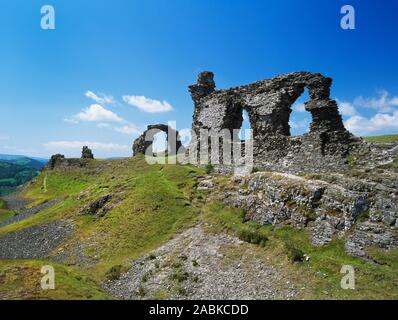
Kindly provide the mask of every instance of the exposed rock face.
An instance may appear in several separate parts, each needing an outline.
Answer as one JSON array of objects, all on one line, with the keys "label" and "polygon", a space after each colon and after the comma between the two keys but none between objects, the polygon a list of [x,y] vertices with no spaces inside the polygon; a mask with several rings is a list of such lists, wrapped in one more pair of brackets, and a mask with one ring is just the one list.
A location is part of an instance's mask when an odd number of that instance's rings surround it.
[{"label": "exposed rock face", "polygon": [[94,156],[91,149],[90,150],[87,146],[83,146],[82,153],[82,154],[81,158],[84,159],[94,159]]},{"label": "exposed rock face", "polygon": [[212,194],[219,194],[219,199],[227,205],[243,209],[246,214],[246,219],[255,221],[263,225],[269,224],[277,226],[290,226],[300,229],[306,228],[311,231],[313,245],[326,245],[335,237],[346,238],[346,249],[349,254],[366,258],[366,249],[370,247],[389,249],[398,247],[398,198],[397,188],[390,188],[391,181],[397,181],[397,174],[389,171],[382,175],[375,177],[374,181],[344,176],[340,174],[327,175],[330,181],[298,177],[293,175],[281,173],[256,173],[246,177],[232,177],[231,186],[224,187],[221,192],[217,192],[217,186],[211,189]]},{"label": "exposed rock face", "polygon": [[85,207],[81,210],[81,214],[95,215],[98,217],[102,217],[106,215],[113,207],[113,206],[109,204],[110,199],[111,201],[112,195],[108,194],[106,195],[101,197],[91,203]]},{"label": "exposed rock face", "polygon": [[171,154],[176,154],[180,149],[182,145],[179,136],[178,132],[169,126],[162,124],[158,124],[154,125],[149,125],[144,133],[138,138],[134,141],[133,148],[133,155],[142,154],[153,154],[152,149],[153,140],[155,135],[161,132],[165,132],[167,136],[168,148],[168,152]]},{"label": "exposed rock face", "polygon": [[[218,132],[224,129],[230,130],[232,135],[233,130],[241,128],[243,120],[242,111],[247,111],[253,132],[253,156],[255,165],[266,168],[288,171],[302,171],[306,169],[325,171],[338,168],[344,164],[346,155],[361,144],[359,140],[355,138],[345,129],[335,101],[330,99],[330,89],[333,79],[325,77],[318,73],[298,72],[279,76],[269,80],[259,81],[255,83],[226,90],[215,90],[214,75],[210,72],[204,72],[199,75],[197,84],[188,87],[195,105],[193,121],[193,131],[199,137],[201,128]],[[312,121],[309,133],[299,137],[291,137],[289,119],[293,104],[303,93],[307,87],[311,100],[305,103],[305,109],[312,114]],[[199,149],[199,141],[194,142]]]},{"label": "exposed rock face", "polygon": [[393,229],[389,230],[386,226],[370,222],[366,222],[357,225],[353,232],[348,238],[345,246],[348,253],[354,256],[362,257],[367,259],[367,254],[366,249],[370,247],[376,247],[384,249],[392,249],[398,247],[398,239]]}]

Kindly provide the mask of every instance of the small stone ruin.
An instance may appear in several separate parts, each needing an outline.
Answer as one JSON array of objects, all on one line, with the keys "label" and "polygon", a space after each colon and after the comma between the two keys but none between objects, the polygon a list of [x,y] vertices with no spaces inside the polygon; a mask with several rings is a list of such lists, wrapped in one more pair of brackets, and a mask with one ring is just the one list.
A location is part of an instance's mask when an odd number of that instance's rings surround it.
[{"label": "small stone ruin", "polygon": [[65,156],[61,154],[58,154],[52,155],[49,161],[46,166],[46,169],[53,170],[57,168],[79,167],[83,167],[86,166],[89,161],[90,160],[94,159],[94,156],[91,150],[91,149],[86,146],[85,145],[82,149],[82,153],[81,158],[65,158]]},{"label": "small stone ruin", "polygon": [[[179,151],[182,146],[179,135],[178,131],[167,125],[161,124],[155,125],[149,125],[144,133],[138,138],[134,141],[133,148],[133,155],[142,154],[152,155],[153,153],[152,146],[155,135],[161,132],[165,132],[167,136],[168,148],[168,152],[171,154],[175,154]],[[174,141],[174,143],[170,142]]]}]

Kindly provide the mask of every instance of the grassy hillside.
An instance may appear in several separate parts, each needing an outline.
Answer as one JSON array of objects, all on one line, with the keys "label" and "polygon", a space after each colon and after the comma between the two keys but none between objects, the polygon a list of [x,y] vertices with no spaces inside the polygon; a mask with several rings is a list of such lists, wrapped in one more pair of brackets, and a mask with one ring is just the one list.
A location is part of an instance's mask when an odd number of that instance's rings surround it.
[{"label": "grassy hillside", "polygon": [[[226,232],[252,244],[251,249],[259,258],[283,270],[287,270],[298,286],[303,288],[300,298],[339,299],[398,299],[398,250],[387,254],[374,251],[374,257],[381,265],[372,264],[346,255],[341,241],[336,240],[331,245],[321,248],[311,246],[308,233],[288,228],[275,228],[244,221],[241,211],[224,207],[220,204],[206,201],[206,195],[196,190],[197,178],[205,173],[202,169],[190,166],[172,165],[148,165],[142,156],[129,159],[98,161],[91,161],[87,167],[63,170],[45,171],[23,191],[23,196],[34,200],[36,204],[60,198],[64,201],[37,214],[15,224],[0,228],[0,235],[55,220],[66,220],[74,225],[73,237],[53,252],[64,260],[64,265],[54,264],[61,276],[59,288],[55,292],[45,293],[35,289],[38,267],[44,263],[55,264],[51,262],[33,261],[6,261],[0,262],[0,296],[29,299],[40,298],[92,299],[109,297],[98,288],[105,279],[117,277],[120,272],[126,269],[130,261],[154,250],[182,231],[199,222],[205,223],[207,232],[214,233]],[[346,291],[340,288],[340,267],[345,264],[353,265],[358,273],[357,290]],[[112,206],[104,217],[86,214],[83,208],[105,195],[111,195]],[[238,249],[230,248],[237,251],[234,256],[239,260],[242,254]],[[303,260],[304,254],[310,258]]]},{"label": "grassy hillside", "polygon": [[[270,226],[261,226],[253,222],[244,222],[243,213],[238,210],[224,207],[220,204],[214,203],[204,207],[204,219],[209,223],[211,231],[216,232],[226,231],[246,241],[253,243],[262,248],[258,254],[266,261],[272,261],[275,265],[289,268],[289,273],[295,277],[297,282],[309,289],[302,292],[302,298],[307,299],[389,299],[394,300],[398,299],[398,249],[385,254],[376,250],[371,252],[372,258],[380,264],[366,262],[361,259],[350,257],[345,253],[343,241],[335,239],[330,245],[322,247],[316,247],[311,244],[310,236],[307,232],[294,229],[289,227],[277,228]],[[340,286],[341,276],[340,272],[342,265],[350,265],[354,267],[356,272],[356,290],[343,290]]]},{"label": "grassy hillside", "polygon": [[[83,300],[92,299],[96,300],[100,299],[105,301],[112,298],[103,292],[98,288],[97,284],[84,274],[72,268],[48,261],[0,261],[0,299],[15,300],[23,299],[32,300]],[[40,286],[41,280],[43,276],[40,269],[45,265],[52,265],[56,272],[55,290],[42,290]]]},{"label": "grassy hillside", "polygon": [[5,220],[6,220],[11,217],[14,216],[15,213],[7,208],[7,204],[6,203],[4,200],[0,199],[0,223]]},{"label": "grassy hillside", "polygon": [[[94,264],[83,269],[91,274],[96,281],[103,281],[113,267],[125,264],[128,260],[156,248],[169,239],[177,232],[192,224],[198,216],[198,209],[191,205],[192,191],[196,175],[202,173],[200,169],[187,166],[168,166],[158,165],[150,166],[141,158],[120,160],[94,161],[86,168],[80,169],[72,169],[67,172],[58,171],[44,172],[37,180],[24,191],[24,196],[35,200],[35,204],[59,198],[65,198],[64,202],[18,223],[0,229],[0,234],[22,229],[36,224],[59,219],[68,219],[74,222],[75,228],[75,235],[66,246],[82,245],[86,246],[84,254],[90,259],[95,260]],[[104,218],[99,219],[93,216],[80,214],[81,208],[105,194],[112,194],[117,204]],[[67,263],[72,265],[76,263],[75,258],[71,256]]]},{"label": "grassy hillside", "polygon": [[370,142],[389,143],[394,142],[398,142],[398,134],[396,135],[390,135],[376,136],[364,137],[364,140]]}]

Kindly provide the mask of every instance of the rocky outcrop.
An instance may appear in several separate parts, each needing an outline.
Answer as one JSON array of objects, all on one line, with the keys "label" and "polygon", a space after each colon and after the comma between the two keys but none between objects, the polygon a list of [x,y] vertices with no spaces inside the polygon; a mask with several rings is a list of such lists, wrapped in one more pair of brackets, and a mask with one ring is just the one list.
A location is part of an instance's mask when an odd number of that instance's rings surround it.
[{"label": "rocky outcrop", "polygon": [[106,215],[109,211],[113,209],[113,205],[108,202],[112,199],[112,195],[108,194],[97,199],[89,204],[80,211],[81,214],[94,215],[98,217],[102,217]]},{"label": "rocky outcrop", "polygon": [[351,234],[348,238],[345,245],[347,253],[352,254],[350,255],[366,258],[368,257],[367,252],[368,247],[375,247],[384,249],[389,250],[398,247],[397,228],[391,229],[386,225],[368,222],[358,224]]},{"label": "rocky outcrop", "polygon": [[[337,174],[326,175],[322,180],[310,177],[306,178],[288,174],[264,172],[256,173],[246,177],[233,177],[229,186],[221,187],[221,191],[215,192],[218,187],[210,188],[211,193],[217,193],[219,198],[227,205],[243,209],[246,215],[246,219],[255,221],[262,225],[291,226],[300,229],[309,229],[312,235],[312,241],[314,245],[328,245],[333,238],[346,238],[346,248],[348,253],[357,256],[366,257],[366,248],[373,247],[388,249],[398,247],[398,194],[395,188],[391,188],[391,181],[397,180],[397,173],[389,172],[373,180],[355,178]],[[211,185],[207,180],[206,185]]]},{"label": "rocky outcrop", "polygon": [[149,125],[144,133],[138,138],[134,141],[133,146],[133,155],[144,154],[148,154],[153,155],[152,146],[155,135],[161,132],[166,133],[167,137],[168,148],[167,153],[176,155],[178,151],[181,151],[182,144],[179,136],[178,131],[167,125],[161,124],[154,125]]},{"label": "rocky outcrop", "polygon": [[[220,132],[225,129],[230,131],[232,137],[241,128],[243,120],[243,110],[247,111],[253,132],[253,151],[254,165],[264,168],[286,171],[334,171],[343,167],[346,161],[346,157],[351,151],[362,147],[362,143],[345,129],[335,100],[330,99],[330,89],[333,79],[325,77],[318,73],[298,72],[279,76],[269,80],[260,81],[247,85],[224,90],[215,90],[214,75],[210,71],[199,74],[197,83],[188,87],[195,106],[192,130],[198,138],[202,129],[210,130],[214,132]],[[312,121],[309,133],[298,137],[291,137],[289,121],[293,103],[303,94],[306,87],[309,91],[310,101],[305,103],[305,109],[312,115]],[[200,150],[200,143],[199,138],[190,145]]]},{"label": "rocky outcrop", "polygon": [[81,158],[84,159],[94,159],[94,156],[91,149],[90,150],[87,146],[83,146],[82,150],[82,154]]}]

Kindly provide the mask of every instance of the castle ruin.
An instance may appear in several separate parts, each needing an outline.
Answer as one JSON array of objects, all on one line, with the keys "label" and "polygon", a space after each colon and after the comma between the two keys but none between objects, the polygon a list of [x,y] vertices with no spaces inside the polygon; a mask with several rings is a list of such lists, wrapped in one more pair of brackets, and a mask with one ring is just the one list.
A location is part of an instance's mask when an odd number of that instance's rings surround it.
[{"label": "castle ruin", "polygon": [[[252,131],[253,156],[254,166],[265,169],[294,172],[303,171],[337,171],[346,164],[349,153],[362,145],[362,140],[353,136],[344,126],[336,101],[330,98],[330,91],[332,79],[318,73],[304,72],[298,72],[281,75],[271,79],[259,81],[254,83],[225,90],[216,90],[216,86],[213,73],[207,71],[199,74],[196,84],[188,87],[194,103],[194,110],[192,130],[194,136],[199,137],[202,129],[212,132],[230,131],[232,136],[242,127],[243,119],[243,110],[247,111]],[[311,114],[312,120],[309,133],[299,136],[292,136],[289,123],[292,106],[307,88],[311,99],[305,103],[305,110]],[[152,143],[151,139],[145,138],[146,132],[134,142],[134,154],[143,153]],[[148,126],[148,130],[155,128],[166,131],[168,126]],[[200,149],[200,140],[190,142],[196,148]]]}]

